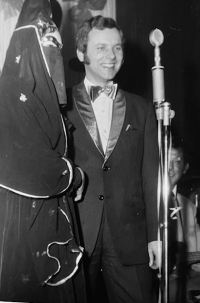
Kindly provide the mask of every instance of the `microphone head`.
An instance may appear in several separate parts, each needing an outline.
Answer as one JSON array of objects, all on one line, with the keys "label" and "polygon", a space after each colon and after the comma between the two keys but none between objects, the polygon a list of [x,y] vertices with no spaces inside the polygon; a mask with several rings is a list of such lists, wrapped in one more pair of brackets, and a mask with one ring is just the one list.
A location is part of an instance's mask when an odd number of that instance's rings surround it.
[{"label": "microphone head", "polygon": [[164,37],[162,31],[158,29],[156,29],[152,31],[151,32],[149,36],[150,43],[155,47],[157,46],[158,48],[161,44],[162,46],[163,40],[164,42]]}]

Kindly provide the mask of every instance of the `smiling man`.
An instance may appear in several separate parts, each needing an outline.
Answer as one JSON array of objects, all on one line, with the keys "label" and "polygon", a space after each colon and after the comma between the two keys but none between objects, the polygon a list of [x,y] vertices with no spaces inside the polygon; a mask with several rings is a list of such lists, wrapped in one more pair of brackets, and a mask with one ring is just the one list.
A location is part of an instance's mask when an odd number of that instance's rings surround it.
[{"label": "smiling man", "polygon": [[158,160],[157,133],[156,121],[152,103],[145,100],[140,97],[121,90],[113,80],[123,62],[123,54],[124,40],[122,32],[113,19],[97,16],[81,24],[77,33],[77,55],[79,60],[85,64],[85,80],[68,91],[68,100],[69,108],[64,109],[64,114],[69,120],[73,126],[71,150],[71,156],[75,162],[83,168],[86,178],[86,189],[84,197],[81,202],[77,204],[77,210],[80,220],[80,226],[85,254],[85,265],[87,280],[88,302],[97,302],[100,296],[97,290],[99,286],[98,280],[101,270],[108,293],[109,302],[144,303],[154,302],[151,277],[153,268],[157,268],[157,212],[156,208]]},{"label": "smiling man", "polygon": [[86,65],[85,66],[86,75],[88,80],[97,85],[103,86],[106,85],[109,80],[114,78],[120,68],[122,64],[123,57],[122,40],[121,36],[119,32],[116,28],[105,28],[103,31],[96,28],[92,28],[94,29],[89,33],[88,42],[87,53],[83,52],[82,48],[78,49],[77,52],[78,57],[81,62],[85,61]]}]

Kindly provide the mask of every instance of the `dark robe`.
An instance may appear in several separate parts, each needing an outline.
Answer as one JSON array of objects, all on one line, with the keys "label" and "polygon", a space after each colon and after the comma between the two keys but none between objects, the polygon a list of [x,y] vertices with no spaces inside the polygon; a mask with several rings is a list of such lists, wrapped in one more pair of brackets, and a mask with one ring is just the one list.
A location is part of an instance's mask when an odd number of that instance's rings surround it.
[{"label": "dark robe", "polygon": [[[80,176],[67,157],[67,141],[65,128],[59,110],[59,102],[67,102],[64,93],[64,81],[61,81],[62,75],[58,68],[58,74],[55,69],[62,66],[59,43],[54,37],[49,37],[57,47],[44,48],[43,39],[47,33],[54,33],[57,29],[51,18],[51,8],[49,0],[25,0],[15,31],[11,39],[0,81],[0,300],[6,301],[41,302],[76,302],[73,292],[73,286],[70,278],[76,273],[82,254],[82,250],[76,243],[73,231],[73,222],[68,202],[68,196],[75,185],[80,186]],[[63,84],[59,91],[58,83]]]}]

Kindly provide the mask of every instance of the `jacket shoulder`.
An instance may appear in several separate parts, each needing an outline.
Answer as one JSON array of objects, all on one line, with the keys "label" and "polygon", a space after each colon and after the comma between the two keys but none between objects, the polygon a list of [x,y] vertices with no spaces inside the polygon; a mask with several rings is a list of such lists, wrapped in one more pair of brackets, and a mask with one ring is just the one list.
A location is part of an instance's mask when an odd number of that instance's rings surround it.
[{"label": "jacket shoulder", "polygon": [[152,108],[153,106],[153,102],[151,102],[151,100],[145,98],[139,95],[132,93],[130,93],[126,91],[121,90],[120,89],[121,93],[123,93],[126,100],[127,106],[128,107],[130,107],[128,106],[133,107],[131,106],[139,108],[146,110],[144,109]]}]

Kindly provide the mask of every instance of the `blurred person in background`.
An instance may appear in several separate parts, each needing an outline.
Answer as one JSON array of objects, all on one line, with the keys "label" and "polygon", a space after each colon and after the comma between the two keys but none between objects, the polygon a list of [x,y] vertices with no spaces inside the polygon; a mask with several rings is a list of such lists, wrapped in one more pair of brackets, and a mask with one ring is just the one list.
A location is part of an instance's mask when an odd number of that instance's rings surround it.
[{"label": "blurred person in background", "polygon": [[200,228],[196,217],[197,211],[195,203],[190,199],[179,192],[179,184],[183,177],[187,172],[189,167],[188,154],[188,148],[186,143],[181,139],[173,137],[172,140],[172,146],[170,152],[169,159],[170,163],[169,168],[169,177],[172,194],[170,204],[169,239],[170,246],[169,251],[170,257],[170,264],[171,268],[169,289],[170,291],[170,302],[184,302],[186,299],[186,286],[190,282],[187,278],[188,272],[188,265],[191,266],[191,263],[198,261],[195,257],[200,248]]}]

